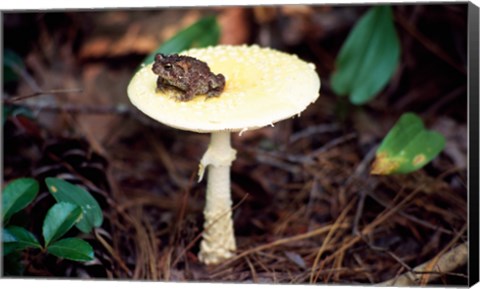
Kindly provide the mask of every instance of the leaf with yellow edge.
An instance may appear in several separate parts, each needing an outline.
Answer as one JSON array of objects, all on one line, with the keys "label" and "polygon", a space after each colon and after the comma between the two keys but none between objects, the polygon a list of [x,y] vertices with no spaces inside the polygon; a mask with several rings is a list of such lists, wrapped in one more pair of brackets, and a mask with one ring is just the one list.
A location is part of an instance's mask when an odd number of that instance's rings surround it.
[{"label": "leaf with yellow edge", "polygon": [[443,149],[445,145],[445,138],[437,132],[426,130],[422,121],[415,113],[404,113],[395,125],[389,132],[382,142],[377,151],[375,160],[370,173],[379,175],[404,174],[415,171],[421,168],[437,156]]}]

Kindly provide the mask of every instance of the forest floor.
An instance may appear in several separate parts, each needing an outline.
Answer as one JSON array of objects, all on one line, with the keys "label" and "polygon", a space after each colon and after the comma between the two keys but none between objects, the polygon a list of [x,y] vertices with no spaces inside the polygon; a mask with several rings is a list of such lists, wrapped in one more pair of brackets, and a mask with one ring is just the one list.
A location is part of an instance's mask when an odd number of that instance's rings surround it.
[{"label": "forest floor", "polygon": [[[467,144],[466,5],[457,5],[404,5],[394,7],[395,23],[402,45],[402,60],[390,84],[371,102],[363,106],[349,106],[345,117],[337,114],[338,98],[331,90],[329,81],[341,43],[367,6],[290,6],[281,8],[249,7],[231,7],[200,9],[172,9],[11,13],[4,16],[4,46],[20,55],[26,65],[17,83],[5,84],[4,93],[10,97],[41,93],[18,102],[34,112],[34,119],[10,116],[3,127],[3,182],[22,177],[33,177],[41,182],[45,177],[56,176],[85,186],[100,203],[106,220],[93,234],[82,236],[95,248],[95,261],[81,263],[25,252],[21,255],[25,276],[34,276],[100,279],[276,283],[374,284],[392,280],[405,273],[418,271],[417,266],[428,262],[421,272],[433,272],[445,254],[460,249],[467,241]],[[196,181],[198,164],[208,144],[209,135],[176,130],[155,122],[143,115],[128,102],[126,88],[138,64],[164,40],[208,13],[216,13],[222,32],[220,42],[226,44],[255,43],[289,52],[315,64],[322,83],[319,99],[298,117],[240,135],[233,134],[232,145],[238,152],[232,167],[233,216],[238,250],[235,257],[217,266],[204,266],[197,258],[203,225],[203,211],[206,183]],[[378,144],[402,113],[411,110],[420,115],[428,128],[441,132],[447,140],[445,148],[439,156],[421,170],[406,175],[372,176],[369,172]],[[417,275],[417,284],[465,285],[467,281],[467,264],[461,264],[452,271]],[[53,200],[43,184],[38,200],[26,211],[31,231],[40,235],[42,225],[34,219],[45,215]]]}]

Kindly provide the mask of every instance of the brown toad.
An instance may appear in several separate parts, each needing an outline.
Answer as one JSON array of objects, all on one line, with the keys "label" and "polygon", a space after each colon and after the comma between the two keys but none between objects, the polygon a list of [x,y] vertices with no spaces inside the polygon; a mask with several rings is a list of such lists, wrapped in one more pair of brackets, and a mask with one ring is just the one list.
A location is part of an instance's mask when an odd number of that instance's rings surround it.
[{"label": "brown toad", "polygon": [[166,89],[175,89],[181,92],[179,95],[175,95],[175,98],[180,101],[189,101],[196,95],[207,94],[207,99],[211,97],[219,96],[223,90],[225,85],[225,77],[221,74],[214,75],[211,71],[207,64],[195,58],[187,56],[180,56],[176,54],[170,55],[165,55],[160,53],[155,56],[155,62],[152,68],[153,72],[158,75],[157,84],[157,89],[163,91]]}]

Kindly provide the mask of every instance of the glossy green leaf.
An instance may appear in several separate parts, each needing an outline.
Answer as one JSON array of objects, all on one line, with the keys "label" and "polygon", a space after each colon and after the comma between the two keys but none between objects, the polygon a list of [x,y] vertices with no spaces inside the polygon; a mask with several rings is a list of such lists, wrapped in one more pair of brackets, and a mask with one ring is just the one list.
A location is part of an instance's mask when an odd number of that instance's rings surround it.
[{"label": "glossy green leaf", "polygon": [[47,248],[47,252],[58,257],[72,260],[77,261],[88,261],[93,260],[94,256],[93,249],[89,243],[80,239],[76,238],[66,238],[53,243]]},{"label": "glossy green leaf", "polygon": [[445,145],[445,138],[439,133],[432,131],[426,130],[422,121],[418,116],[413,113],[404,113],[395,125],[389,132],[382,142],[377,151],[375,162],[373,163],[371,173],[374,174],[386,175],[399,173],[402,174],[413,172],[421,168],[437,156],[443,149]]},{"label": "glossy green leaf", "polygon": [[206,16],[190,26],[179,32],[174,36],[162,44],[159,48],[149,55],[146,58],[142,63],[144,65],[154,62],[154,58],[157,53],[170,54],[177,53],[190,48],[198,47],[198,48],[216,45],[220,38],[220,29],[215,16]]},{"label": "glossy green leaf", "polygon": [[81,220],[83,216],[81,208],[75,204],[64,202],[60,202],[51,207],[48,212],[44,220],[43,227],[43,234],[45,242],[45,247],[47,247],[51,242],[56,240],[61,237],[77,223]]},{"label": "glossy green leaf", "polygon": [[75,204],[81,207],[83,214],[83,218],[76,224],[77,228],[83,232],[88,233],[93,229],[91,228],[101,226],[103,219],[103,213],[98,203],[92,195],[84,189],[78,186],[69,183],[69,182],[56,178],[46,178],[45,181],[50,192],[57,201],[58,202],[67,202]]},{"label": "glossy green leaf", "polygon": [[39,190],[39,186],[36,180],[29,178],[19,178],[9,183],[4,189],[2,193],[2,216],[4,223],[7,223],[10,217],[15,213],[23,209],[31,203],[37,195]]},{"label": "glossy green leaf", "polygon": [[3,229],[2,234],[3,251],[3,255],[7,255],[15,251],[19,251],[28,248],[41,248],[40,244],[36,238],[32,233],[21,227],[15,226],[10,226]]},{"label": "glossy green leaf", "polygon": [[[14,252],[17,251],[17,244],[13,243],[3,243],[2,246],[2,255],[5,256],[9,255]],[[20,247],[18,250],[22,250]]]},{"label": "glossy green leaf", "polygon": [[343,45],[336,60],[336,70],[331,79],[332,88],[337,95],[344,96],[348,95],[351,103],[358,105],[364,104],[374,98],[386,85],[392,77],[399,62],[400,54],[400,43],[393,22],[393,14],[390,6],[377,6],[370,9],[359,21],[350,33]]}]

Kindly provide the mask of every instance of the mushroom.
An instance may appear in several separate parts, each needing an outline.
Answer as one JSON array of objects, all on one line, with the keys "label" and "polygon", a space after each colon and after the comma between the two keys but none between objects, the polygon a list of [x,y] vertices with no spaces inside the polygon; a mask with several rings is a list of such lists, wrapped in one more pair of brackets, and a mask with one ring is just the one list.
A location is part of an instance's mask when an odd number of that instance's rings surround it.
[{"label": "mushroom", "polygon": [[200,183],[207,168],[208,172],[203,239],[200,245],[199,260],[206,264],[216,264],[233,256],[236,249],[232,219],[230,185],[230,167],[237,154],[230,144],[230,132],[240,132],[241,136],[245,131],[273,125],[273,123],[300,114],[309,104],[314,102],[319,96],[320,80],[313,64],[302,61],[297,56],[266,48],[262,48],[256,45],[248,46],[236,46],[220,45],[213,47],[191,49],[180,54],[193,57],[207,63],[213,73],[222,73],[226,79],[224,91],[217,97],[207,98],[200,96],[184,102],[175,100],[171,91],[156,91],[157,76],[152,72],[152,65],[146,65],[134,75],[128,87],[128,95],[132,103],[141,111],[152,118],[173,128],[202,133],[211,133],[211,139],[207,150],[200,161],[198,174]]}]

